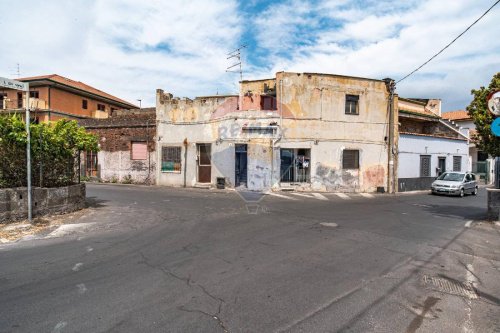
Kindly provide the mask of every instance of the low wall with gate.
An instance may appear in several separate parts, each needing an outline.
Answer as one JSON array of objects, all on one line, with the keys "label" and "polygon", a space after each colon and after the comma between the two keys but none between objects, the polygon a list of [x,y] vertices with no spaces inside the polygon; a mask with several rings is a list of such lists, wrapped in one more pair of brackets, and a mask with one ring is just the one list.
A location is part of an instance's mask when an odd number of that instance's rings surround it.
[{"label": "low wall with gate", "polygon": [[[32,193],[32,211],[34,217],[50,214],[60,214],[75,211],[85,207],[86,188],[84,183],[79,184],[54,188],[33,188]],[[10,222],[27,218],[28,203],[27,198],[28,190],[24,187],[14,188],[0,189],[0,223]]]}]

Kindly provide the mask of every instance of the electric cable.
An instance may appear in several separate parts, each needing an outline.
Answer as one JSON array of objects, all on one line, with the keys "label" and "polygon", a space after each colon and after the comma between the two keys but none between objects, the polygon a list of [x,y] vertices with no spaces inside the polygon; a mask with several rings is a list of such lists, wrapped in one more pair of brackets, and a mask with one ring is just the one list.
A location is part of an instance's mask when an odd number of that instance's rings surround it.
[{"label": "electric cable", "polygon": [[477,19],[470,25],[461,33],[454,39],[437,53],[417,68],[396,82],[396,84],[404,80],[419,70],[435,58],[450,46],[463,35],[473,26],[478,22],[489,12],[500,2],[500,0],[498,0],[487,10]]}]

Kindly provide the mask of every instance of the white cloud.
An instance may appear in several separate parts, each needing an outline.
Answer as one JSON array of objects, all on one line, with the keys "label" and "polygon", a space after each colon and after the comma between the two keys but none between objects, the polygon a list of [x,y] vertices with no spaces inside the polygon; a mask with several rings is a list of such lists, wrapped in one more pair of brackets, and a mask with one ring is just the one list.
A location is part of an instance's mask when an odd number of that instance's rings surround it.
[{"label": "white cloud", "polygon": [[[178,0],[75,0],[71,1],[55,0],[3,1],[0,42],[4,51],[0,55],[0,76],[13,76],[16,63],[20,63],[22,76],[57,73],[89,84],[132,102],[141,97],[144,105],[153,105],[156,87],[183,96],[190,96],[237,91],[238,75],[224,72],[229,64],[226,53],[240,45],[241,39],[250,37],[251,43],[244,51],[246,78],[271,77],[276,71],[323,72],[377,78],[391,77],[399,79],[429,58],[461,32],[492,4],[491,0],[424,1],[336,0],[262,2],[256,1],[239,4],[234,0],[194,0],[189,2]],[[470,90],[489,83],[492,76],[500,67],[500,40],[497,35],[500,6],[491,12],[458,41],[420,71],[398,85],[398,92],[404,96],[443,98],[444,109],[464,108],[470,100]],[[254,12],[242,12],[243,8],[254,8]]]},{"label": "white cloud", "polygon": [[227,66],[226,53],[237,45],[241,33],[236,2],[223,0],[165,1],[104,0],[68,2],[54,0],[42,2],[35,1],[10,2],[3,12],[10,14],[0,24],[2,31],[0,42],[9,52],[0,54],[0,69],[4,76],[12,76],[15,64],[20,63],[22,76],[38,75],[56,73],[84,82],[132,102],[139,98],[143,99],[143,105],[154,105],[156,88],[162,88],[177,94],[194,95],[202,91],[214,94],[218,88],[222,92],[233,87],[236,78],[224,72]]},{"label": "white cloud", "polygon": [[[283,70],[303,72],[323,72],[377,78],[391,77],[398,80],[423,63],[448,43],[483,13],[491,5],[491,1],[459,1],[447,2],[436,0],[412,3],[399,8],[393,8],[389,2],[375,2],[376,6],[370,6],[369,0],[362,11],[358,2],[343,3],[340,7],[333,1],[327,1],[319,5],[314,13],[318,19],[334,18],[343,22],[341,27],[329,27],[316,29],[314,43],[298,47],[285,56],[275,52],[271,61],[270,72]],[[444,110],[466,107],[470,100],[470,90],[488,83],[495,72],[500,69],[500,40],[496,37],[497,25],[494,17],[499,15],[500,8],[496,8],[466,34],[442,54],[414,75],[398,85],[398,91],[402,96],[443,98]],[[297,36],[287,36],[288,41]],[[286,30],[293,34],[293,29]],[[301,17],[300,11],[296,16]]]}]

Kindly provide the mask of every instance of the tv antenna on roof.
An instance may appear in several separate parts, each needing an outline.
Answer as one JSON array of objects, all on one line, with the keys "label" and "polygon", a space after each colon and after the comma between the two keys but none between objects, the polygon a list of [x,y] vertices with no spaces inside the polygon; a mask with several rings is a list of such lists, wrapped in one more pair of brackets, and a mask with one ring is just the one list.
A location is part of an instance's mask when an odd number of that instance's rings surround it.
[{"label": "tv antenna on roof", "polygon": [[[238,61],[234,64],[228,67],[227,66],[226,72],[240,73],[240,81],[243,81],[242,74],[242,65],[241,54],[241,50],[247,47],[247,45],[241,45],[240,47],[233,51],[227,54],[228,55],[227,60],[234,58]],[[239,70],[232,70],[233,68],[238,67],[239,65]]]},{"label": "tv antenna on roof", "polygon": [[14,71],[14,73],[9,74],[18,78],[20,78],[20,64],[18,63],[16,63],[16,65],[13,71]]}]

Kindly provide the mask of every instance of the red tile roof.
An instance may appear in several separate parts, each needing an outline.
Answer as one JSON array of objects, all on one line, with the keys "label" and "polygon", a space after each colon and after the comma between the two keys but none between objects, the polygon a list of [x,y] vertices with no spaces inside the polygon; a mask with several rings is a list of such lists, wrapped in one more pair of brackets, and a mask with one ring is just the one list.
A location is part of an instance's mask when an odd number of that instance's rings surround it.
[{"label": "red tile roof", "polygon": [[465,110],[457,110],[448,112],[442,114],[442,118],[450,120],[466,120],[471,119],[471,118]]},{"label": "red tile roof", "polygon": [[102,91],[79,81],[72,80],[68,78],[61,76],[57,74],[53,74],[49,75],[37,76],[32,77],[28,77],[17,79],[19,81],[27,82],[27,81],[31,82],[35,81],[48,80],[74,88],[105,98],[112,100],[119,103],[125,104],[132,108],[138,108],[135,105],[119,98]]}]

